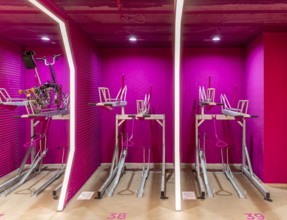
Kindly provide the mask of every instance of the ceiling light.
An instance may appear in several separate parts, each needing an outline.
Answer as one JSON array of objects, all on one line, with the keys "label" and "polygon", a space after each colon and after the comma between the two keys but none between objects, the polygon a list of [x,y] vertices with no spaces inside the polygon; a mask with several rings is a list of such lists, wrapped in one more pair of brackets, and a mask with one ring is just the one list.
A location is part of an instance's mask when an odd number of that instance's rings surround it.
[{"label": "ceiling light", "polygon": [[43,36],[40,38],[44,41],[50,41],[50,38],[47,36]]},{"label": "ceiling light", "polygon": [[129,39],[129,41],[134,42],[138,41],[136,40],[138,39],[134,36],[130,36]]},{"label": "ceiling light", "polygon": [[220,36],[217,35],[213,37],[212,40],[213,41],[220,41],[221,40]]}]

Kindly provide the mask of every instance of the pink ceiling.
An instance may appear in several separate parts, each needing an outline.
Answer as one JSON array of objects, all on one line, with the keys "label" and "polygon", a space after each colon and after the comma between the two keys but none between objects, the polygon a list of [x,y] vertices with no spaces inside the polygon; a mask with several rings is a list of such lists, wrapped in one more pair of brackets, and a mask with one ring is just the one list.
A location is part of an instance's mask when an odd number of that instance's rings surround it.
[{"label": "pink ceiling", "polygon": [[[148,0],[144,1],[126,0],[50,0],[53,4],[61,10],[81,27],[86,34],[94,40],[96,44],[102,47],[124,47],[128,46],[151,47],[172,47],[174,23],[174,0]],[[226,47],[243,46],[247,44],[258,35],[265,31],[287,31],[287,4],[286,0],[276,1],[266,0],[186,0],[183,21],[183,35],[184,45],[188,47],[205,47],[222,46]],[[59,31],[57,25],[46,16],[33,7],[27,0],[0,0],[0,37],[5,38],[24,46],[49,46],[58,45],[60,40]],[[215,44],[211,41],[211,37],[216,34],[221,35],[222,41]],[[131,44],[128,40],[129,35],[136,35],[138,38],[138,42]],[[43,35],[48,35],[52,40],[49,42],[42,42],[39,38]]]}]

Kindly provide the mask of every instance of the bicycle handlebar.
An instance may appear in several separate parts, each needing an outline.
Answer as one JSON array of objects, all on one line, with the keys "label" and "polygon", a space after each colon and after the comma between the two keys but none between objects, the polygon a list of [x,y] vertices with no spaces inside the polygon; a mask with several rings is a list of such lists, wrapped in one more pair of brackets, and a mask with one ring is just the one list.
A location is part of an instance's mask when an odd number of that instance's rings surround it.
[{"label": "bicycle handlebar", "polygon": [[46,57],[45,56],[41,58],[36,58],[36,60],[42,60],[46,66],[51,66],[49,65],[53,66],[55,63],[55,62],[58,58],[59,57],[63,54],[58,54],[53,56],[53,60],[52,63],[48,63]]}]

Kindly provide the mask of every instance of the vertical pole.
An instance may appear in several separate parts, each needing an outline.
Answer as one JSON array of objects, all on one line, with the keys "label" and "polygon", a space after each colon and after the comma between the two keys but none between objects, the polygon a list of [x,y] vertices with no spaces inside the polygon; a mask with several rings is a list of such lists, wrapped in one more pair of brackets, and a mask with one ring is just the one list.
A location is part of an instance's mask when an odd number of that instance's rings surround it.
[{"label": "vertical pole", "polygon": [[175,44],[174,51],[174,155],[175,177],[175,211],[181,211],[181,192],[180,169],[180,69],[181,47],[181,28],[184,0],[176,0],[175,3],[175,41],[174,46]]},{"label": "vertical pole", "polygon": [[165,168],[166,170],[165,165],[165,160],[166,162],[165,157],[165,118],[164,116],[162,123],[162,186],[164,190],[164,194],[165,192]]},{"label": "vertical pole", "polygon": [[195,137],[196,153],[196,163],[195,167],[197,175],[199,175],[200,171],[199,170],[199,145],[198,141],[199,143],[198,136],[198,120],[196,115],[195,124]]},{"label": "vertical pole", "polygon": [[242,168],[245,168],[246,166],[246,157],[245,153],[246,141],[246,122],[244,118],[242,120]]},{"label": "vertical pole", "polygon": [[[34,119],[31,119],[30,127],[31,141],[35,140],[34,139],[35,132],[34,123]],[[35,157],[35,152],[36,148],[35,150],[36,145],[35,147],[33,146],[31,150],[31,166],[32,164],[32,163]]]},{"label": "vertical pole", "polygon": [[118,163],[118,147],[119,149],[118,144],[119,144],[118,141],[118,115],[116,115],[115,130],[115,145],[113,157],[111,166],[110,171],[110,175],[112,175],[115,165]]}]

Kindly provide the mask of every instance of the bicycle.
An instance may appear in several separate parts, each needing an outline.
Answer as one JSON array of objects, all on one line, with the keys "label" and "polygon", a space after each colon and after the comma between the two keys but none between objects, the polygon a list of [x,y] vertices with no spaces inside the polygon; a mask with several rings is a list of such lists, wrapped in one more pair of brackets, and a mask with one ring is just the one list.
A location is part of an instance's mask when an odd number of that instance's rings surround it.
[{"label": "bicycle", "polygon": [[44,108],[50,108],[52,101],[57,110],[62,110],[67,109],[68,105],[68,100],[69,96],[64,94],[62,90],[62,85],[57,83],[53,66],[58,58],[62,54],[54,55],[53,60],[50,64],[45,57],[35,59],[40,60],[47,66],[49,66],[50,74],[51,74],[52,82],[48,81],[46,83],[42,84],[40,79],[34,59],[35,52],[26,52],[23,59],[25,63],[27,68],[34,68],[36,72],[36,77],[37,75],[39,85],[29,89],[23,90],[19,90],[19,94],[25,94],[27,98],[31,103],[32,112],[36,113],[41,113]]},{"label": "bicycle", "polygon": [[51,103],[52,101],[52,97],[47,93],[53,92],[54,94],[54,101],[53,103],[57,109],[58,110],[62,110],[66,109],[68,103],[67,102],[68,96],[65,95],[62,90],[62,85],[57,83],[56,78],[55,72],[54,71],[53,66],[58,59],[61,55],[62,54],[58,54],[53,56],[53,60],[50,64],[47,60],[46,57],[40,58],[36,58],[36,60],[42,60],[45,65],[49,67],[50,73],[51,74],[52,82],[47,81],[47,82],[39,87],[39,90],[34,91],[41,97],[41,95],[43,96],[43,100],[44,100]]}]

